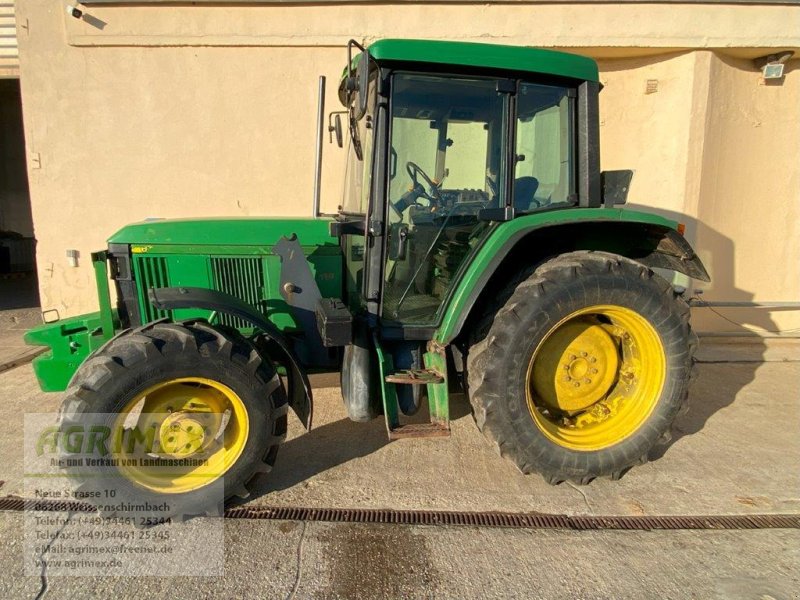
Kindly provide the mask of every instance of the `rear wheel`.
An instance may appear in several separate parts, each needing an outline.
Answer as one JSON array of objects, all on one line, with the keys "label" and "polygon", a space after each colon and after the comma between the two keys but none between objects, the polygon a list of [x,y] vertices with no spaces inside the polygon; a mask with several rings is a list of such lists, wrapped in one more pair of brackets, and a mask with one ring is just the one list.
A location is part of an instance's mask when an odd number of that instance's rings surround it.
[{"label": "rear wheel", "polygon": [[[279,445],[285,437],[287,408],[285,393],[273,365],[266,361],[252,345],[235,331],[222,331],[203,322],[177,323],[159,322],[118,336],[87,360],[73,378],[60,412],[61,427],[106,428],[111,432],[107,445],[114,468],[76,470],[74,475],[85,498],[88,493],[113,489],[116,506],[121,504],[161,506],[157,514],[136,515],[145,518],[177,518],[219,511],[224,501],[234,496],[247,497],[254,476],[272,469]],[[85,457],[96,459],[97,448],[86,448],[95,453]]]},{"label": "rear wheel", "polygon": [[640,264],[620,256],[599,252],[572,252],[547,261],[505,290],[503,305],[477,328],[467,359],[468,387],[478,425],[497,445],[500,452],[513,460],[523,472],[540,472],[551,484],[569,480],[584,484],[599,476],[619,477],[629,467],[646,461],[651,447],[668,435],[673,421],[687,397],[694,337],[688,324],[689,308],[667,282]]}]

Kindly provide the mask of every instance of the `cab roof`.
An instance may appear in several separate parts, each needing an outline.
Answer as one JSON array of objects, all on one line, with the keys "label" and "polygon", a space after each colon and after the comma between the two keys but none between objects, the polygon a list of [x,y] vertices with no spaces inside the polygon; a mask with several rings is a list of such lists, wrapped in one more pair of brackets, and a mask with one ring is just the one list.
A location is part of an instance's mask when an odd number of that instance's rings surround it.
[{"label": "cab roof", "polygon": [[382,39],[371,44],[368,49],[372,58],[379,62],[408,62],[507,70],[551,75],[589,81],[599,81],[597,62],[590,58],[568,53],[524,46],[514,46],[452,41],[441,41],[406,39]]}]

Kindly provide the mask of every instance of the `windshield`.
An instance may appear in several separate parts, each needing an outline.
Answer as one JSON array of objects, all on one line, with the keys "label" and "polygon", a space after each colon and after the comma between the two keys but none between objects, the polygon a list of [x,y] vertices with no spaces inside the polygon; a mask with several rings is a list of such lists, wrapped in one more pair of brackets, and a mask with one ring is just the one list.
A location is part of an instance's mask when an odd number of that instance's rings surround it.
[{"label": "windshield", "polygon": [[480,209],[503,205],[503,152],[507,119],[506,96],[498,93],[496,80],[400,73],[393,76],[391,112],[391,153],[387,245],[387,260],[384,272],[385,283],[382,315],[384,319],[415,325],[427,325],[437,321],[439,309],[461,265],[487,229],[487,224],[477,220]]}]

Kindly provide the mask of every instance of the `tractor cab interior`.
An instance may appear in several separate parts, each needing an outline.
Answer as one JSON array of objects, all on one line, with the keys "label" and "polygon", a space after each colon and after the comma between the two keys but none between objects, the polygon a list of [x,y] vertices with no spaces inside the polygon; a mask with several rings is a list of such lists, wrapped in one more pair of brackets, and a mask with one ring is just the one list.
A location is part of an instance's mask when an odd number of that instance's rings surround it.
[{"label": "tractor cab interior", "polygon": [[388,204],[388,239],[382,316],[385,321],[417,326],[433,324],[463,262],[490,226],[479,214],[484,209],[505,207],[509,164],[513,160],[511,193],[515,214],[567,203],[574,184],[572,152],[572,99],[567,88],[521,83],[515,96],[515,154],[509,157],[510,94],[497,92],[501,83],[496,79],[404,73],[394,73],[392,83]]},{"label": "tractor cab interior", "polygon": [[416,325],[432,323],[459,266],[488,224],[479,220],[479,210],[504,204],[503,167],[503,151],[507,129],[505,125],[507,97],[496,92],[496,80],[483,78],[459,78],[413,73],[398,73],[393,76],[392,88],[388,204],[388,245],[382,315],[384,320]]}]

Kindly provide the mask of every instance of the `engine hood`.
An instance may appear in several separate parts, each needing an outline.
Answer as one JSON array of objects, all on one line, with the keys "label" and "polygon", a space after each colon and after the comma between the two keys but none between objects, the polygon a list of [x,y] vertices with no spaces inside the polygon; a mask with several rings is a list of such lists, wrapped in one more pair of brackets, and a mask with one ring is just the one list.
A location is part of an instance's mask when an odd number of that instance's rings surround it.
[{"label": "engine hood", "polygon": [[216,218],[168,219],[151,220],[127,225],[112,235],[108,240],[108,244],[129,244],[156,245],[160,244],[183,245],[271,246],[284,236],[289,237],[294,233],[302,246],[338,245],[338,239],[329,235],[329,219],[297,218],[239,218],[222,217]]}]

